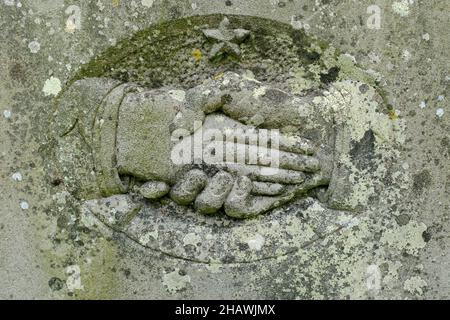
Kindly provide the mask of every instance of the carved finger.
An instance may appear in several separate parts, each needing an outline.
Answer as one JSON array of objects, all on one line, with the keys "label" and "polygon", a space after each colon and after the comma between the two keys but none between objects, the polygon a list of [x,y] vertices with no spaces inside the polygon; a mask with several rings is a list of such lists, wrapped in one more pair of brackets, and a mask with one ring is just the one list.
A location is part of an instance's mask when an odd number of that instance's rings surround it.
[{"label": "carved finger", "polygon": [[263,192],[271,188],[277,189],[282,185],[272,184],[265,184],[258,182],[252,182],[249,177],[243,176],[237,179],[232,189],[225,202],[225,212],[228,216],[236,218],[248,218],[257,216],[291,201],[301,195],[305,194],[310,190],[317,187],[327,185],[330,179],[321,175],[317,174],[308,177],[302,184],[284,186],[282,193],[276,196],[256,196],[255,194],[262,191]]},{"label": "carved finger", "polygon": [[163,182],[155,181],[149,181],[139,187],[139,192],[144,198],[149,199],[158,199],[164,196],[170,191],[170,187],[167,183]]},{"label": "carved finger", "polygon": [[243,219],[257,216],[281,205],[292,199],[294,195],[286,196],[273,197],[259,196],[251,196],[253,186],[252,181],[247,177],[244,176],[237,179],[225,203],[225,213],[231,217]]},{"label": "carved finger", "polygon": [[320,170],[320,164],[318,159],[314,157],[310,156],[291,153],[280,151],[279,158],[279,164],[281,168],[294,170],[308,172],[316,172]]},{"label": "carved finger", "polygon": [[252,192],[253,195],[268,196],[273,196],[280,195],[284,193],[286,189],[286,186],[281,184],[275,183],[267,183],[263,182],[253,181],[253,185]]},{"label": "carved finger", "polygon": [[207,180],[207,176],[202,170],[195,169],[186,173],[183,178],[174,185],[170,193],[170,197],[177,203],[181,205],[187,205],[193,202],[199,193],[202,191],[206,184]]},{"label": "carved finger", "polygon": [[313,189],[324,186],[328,185],[331,179],[320,174],[314,174],[316,175],[308,176],[303,183],[296,185],[289,185],[285,186],[284,193],[280,194],[279,201],[280,205],[285,203],[295,198],[302,196],[304,196]]},{"label": "carved finger", "polygon": [[207,214],[212,214],[218,211],[223,205],[230,191],[233,186],[234,180],[232,175],[226,172],[222,171],[218,173],[207,182],[207,185],[197,198],[195,202],[195,207],[200,213]]},{"label": "carved finger", "polygon": [[288,135],[280,134],[278,140],[279,138],[279,148],[284,151],[297,153],[301,153],[311,155],[315,153],[316,149],[314,145],[310,140],[294,135]]},{"label": "carved finger", "polygon": [[307,172],[315,172],[320,170],[320,164],[318,159],[311,156],[293,153],[282,151],[272,150],[265,148],[260,147],[256,150],[251,150],[257,147],[249,148],[249,152],[257,152],[258,158],[258,165],[267,166],[267,165],[272,166],[278,162],[278,167],[285,169]]},{"label": "carved finger", "polygon": [[[204,128],[213,128],[225,134],[225,139],[229,142],[235,142],[239,144],[256,145],[260,146],[265,145],[270,146],[275,149],[279,149],[288,152],[311,155],[311,154],[315,154],[316,150],[314,143],[307,139],[291,134],[281,134],[278,130],[256,129],[226,116],[218,114],[206,116]],[[210,137],[205,137],[205,141],[208,141]]]},{"label": "carved finger", "polygon": [[308,176],[303,183],[297,186],[289,186],[288,189],[293,190],[290,192],[294,192],[296,196],[300,194],[305,193],[311,190],[312,189],[323,186],[327,186],[330,182],[330,177],[325,176],[321,174],[313,174],[315,175]]},{"label": "carved finger", "polygon": [[218,87],[214,87],[209,81],[205,83],[194,88],[188,90],[186,95],[186,99],[190,105],[200,109],[206,114],[212,113],[220,110],[226,101],[225,102],[223,95],[225,94]]},{"label": "carved finger", "polygon": [[306,176],[303,172],[283,169],[269,167],[265,167],[254,165],[250,165],[231,163],[226,163],[222,165],[226,170],[239,176],[248,176],[252,180],[262,182],[266,182],[286,184],[300,184],[304,181]]},{"label": "carved finger", "polygon": [[260,129],[248,130],[248,129],[244,132],[250,137],[258,137],[259,139],[254,138],[252,139],[247,139],[249,145],[261,145],[261,138],[266,140],[268,145],[269,145],[283,151],[295,153],[311,155],[316,152],[316,148],[312,141],[308,139],[295,135],[282,134],[277,130]]}]

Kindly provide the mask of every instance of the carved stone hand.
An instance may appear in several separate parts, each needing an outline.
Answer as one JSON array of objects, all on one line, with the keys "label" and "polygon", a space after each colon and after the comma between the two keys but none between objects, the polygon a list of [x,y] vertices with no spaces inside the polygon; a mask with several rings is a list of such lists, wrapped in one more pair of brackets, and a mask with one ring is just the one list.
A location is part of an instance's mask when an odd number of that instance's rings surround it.
[{"label": "carved stone hand", "polygon": [[[60,106],[56,117],[77,103],[81,104],[76,115],[60,121],[60,135],[65,136],[78,126],[78,130],[92,148],[94,167],[97,173],[98,186],[104,196],[127,192],[130,187],[129,180],[139,185],[141,194],[148,199],[157,199],[168,193],[175,202],[184,205],[194,203],[198,211],[207,214],[214,213],[224,206],[226,214],[238,218],[255,216],[290,201],[310,189],[327,184],[330,178],[330,156],[319,152],[319,159],[313,155],[317,148],[310,141],[291,134],[282,134],[278,131],[272,132],[267,141],[270,147],[262,147],[248,137],[257,136],[268,129],[276,129],[289,108],[298,108],[299,99],[281,91],[261,86],[257,81],[245,79],[234,73],[227,73],[219,80],[212,80],[187,91],[170,89],[146,90],[132,84],[122,84],[106,79],[86,79],[78,81],[60,98]],[[180,151],[192,151],[187,161],[177,162],[173,155]],[[244,158],[228,162],[230,155],[234,159],[238,149],[244,150]],[[218,149],[217,130],[225,135]],[[292,115],[291,124],[302,120],[302,116]],[[276,151],[276,164],[267,155]],[[241,132],[250,133],[243,141]],[[217,151],[221,148],[222,159],[218,159]],[[231,132],[233,142],[225,137]],[[216,136],[210,136],[210,130],[214,129]],[[204,161],[209,157],[216,161]],[[266,129],[255,129],[261,125]],[[80,101],[73,101],[74,97]]]}]

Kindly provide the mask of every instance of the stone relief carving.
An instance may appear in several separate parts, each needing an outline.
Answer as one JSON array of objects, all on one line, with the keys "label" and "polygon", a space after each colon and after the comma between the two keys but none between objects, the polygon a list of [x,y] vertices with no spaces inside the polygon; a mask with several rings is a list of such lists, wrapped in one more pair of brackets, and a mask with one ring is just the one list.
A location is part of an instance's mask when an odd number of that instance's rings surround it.
[{"label": "stone relief carving", "polygon": [[[131,84],[118,84],[110,79],[94,78],[77,81],[61,98],[56,123],[64,123],[64,119],[71,111],[79,114],[68,132],[61,131],[63,137],[77,130],[92,151],[93,165],[96,169],[89,189],[80,180],[76,186],[82,198],[90,198],[97,193],[105,197],[123,193],[138,191],[145,199],[157,199],[169,194],[171,199],[181,205],[193,204],[200,213],[210,214],[215,213],[224,207],[226,215],[236,218],[253,217],[290,201],[316,188],[329,185],[333,165],[333,146],[316,147],[314,142],[296,135],[269,131],[289,122],[299,131],[309,123],[325,125],[325,120],[316,111],[314,118],[298,109],[310,103],[311,97],[300,98],[278,89],[267,86],[254,79],[245,79],[235,73],[226,73],[220,79],[208,81],[199,86],[186,91],[166,88],[150,90]],[[263,146],[258,138],[266,138]],[[211,150],[220,154],[220,160],[217,154],[211,155]],[[98,190],[92,193],[97,184]],[[258,129],[256,125],[267,129]],[[199,140],[199,146],[194,145]]]},{"label": "stone relief carving", "polygon": [[[382,111],[385,103],[374,85],[347,78],[338,79],[334,74],[339,67],[329,67],[329,61],[315,63],[315,50],[325,52],[317,42],[308,42],[306,35],[294,33],[290,36],[285,29],[258,21],[261,30],[276,28],[278,40],[293,45],[284,55],[261,60],[260,44],[255,41],[256,36],[243,25],[232,25],[227,18],[213,16],[211,21],[220,22],[217,29],[198,18],[188,24],[193,33],[184,34],[179,45],[174,43],[173,54],[178,55],[188,39],[199,47],[198,52],[208,52],[208,62],[185,62],[194,70],[204,64],[198,75],[186,70],[189,79],[174,77],[171,83],[155,83],[149,70],[129,63],[127,77],[123,77],[124,68],[119,65],[102,74],[85,74],[69,85],[57,99],[53,130],[56,164],[51,173],[53,180],[60,180],[77,201],[87,225],[92,225],[93,217],[143,245],[176,256],[201,262],[215,261],[236,262],[281,255],[338,229],[337,217],[352,216],[366,204],[375,187],[364,184],[364,176],[377,169],[376,148],[398,142],[397,128]],[[242,250],[242,241],[254,244],[251,234],[263,237],[264,248],[252,245]],[[233,17],[235,24],[246,22],[246,17]],[[297,44],[299,36],[308,44]],[[312,226],[304,221],[314,221]]]}]

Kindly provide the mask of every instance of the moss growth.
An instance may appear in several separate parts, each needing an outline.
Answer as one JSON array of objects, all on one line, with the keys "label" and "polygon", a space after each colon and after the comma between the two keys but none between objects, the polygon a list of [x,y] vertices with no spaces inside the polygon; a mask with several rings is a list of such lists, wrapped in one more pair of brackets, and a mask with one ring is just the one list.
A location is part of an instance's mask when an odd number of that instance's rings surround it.
[{"label": "moss growth", "polygon": [[[329,47],[326,43],[318,41],[308,36],[302,31],[293,29],[288,25],[274,21],[255,17],[227,15],[233,27],[245,28],[251,31],[251,36],[241,46],[242,58],[230,57],[211,63],[206,59],[199,58],[199,52],[204,53],[208,52],[213,44],[203,36],[201,29],[217,27],[224,15],[209,15],[185,18],[162,23],[138,32],[130,38],[121,40],[117,45],[108,49],[84,66],[80,70],[69,83],[85,77],[109,77],[126,82],[135,82],[153,88],[168,85],[178,84],[184,87],[191,86],[189,79],[193,77],[212,76],[223,70],[250,69],[258,76],[267,77],[271,74],[287,74],[290,66],[294,64],[303,66],[319,63],[321,56],[319,52],[311,49],[312,44],[323,50]],[[263,70],[260,65],[255,65],[255,61],[268,61],[270,65]]]}]

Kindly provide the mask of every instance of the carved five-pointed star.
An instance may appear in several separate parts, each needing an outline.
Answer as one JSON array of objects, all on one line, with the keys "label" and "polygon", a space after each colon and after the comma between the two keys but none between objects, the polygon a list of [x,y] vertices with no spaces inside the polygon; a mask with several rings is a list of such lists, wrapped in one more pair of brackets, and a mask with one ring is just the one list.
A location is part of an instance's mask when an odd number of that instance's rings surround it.
[{"label": "carved five-pointed star", "polygon": [[230,24],[229,20],[226,16],[219,25],[218,29],[206,29],[202,30],[205,36],[208,38],[218,42],[219,43],[214,44],[209,54],[209,58],[212,59],[223,54],[230,54],[238,57],[242,54],[239,46],[251,32],[249,30],[241,29],[229,29]]}]

